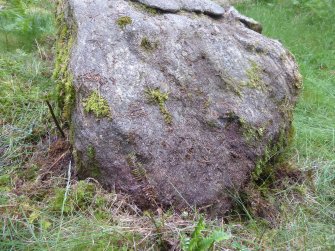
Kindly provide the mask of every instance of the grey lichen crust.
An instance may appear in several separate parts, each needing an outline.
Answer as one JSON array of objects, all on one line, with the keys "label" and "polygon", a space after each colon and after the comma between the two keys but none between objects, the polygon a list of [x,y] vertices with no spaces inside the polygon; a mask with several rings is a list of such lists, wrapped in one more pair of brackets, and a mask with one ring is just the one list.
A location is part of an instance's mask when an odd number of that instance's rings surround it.
[{"label": "grey lichen crust", "polygon": [[[76,38],[73,43],[69,63],[65,71],[70,75],[76,99],[72,113],[72,122],[74,146],[79,175],[82,179],[91,175],[106,187],[130,194],[140,206],[170,206],[182,210],[190,205],[207,208],[222,214],[231,207],[228,190],[240,190],[255,176],[260,175],[264,164],[287,144],[287,139],[291,132],[292,113],[301,84],[301,79],[293,56],[277,41],[266,38],[241,21],[240,14],[207,1],[154,1],[100,0],[94,1],[68,0],[72,21],[77,24]],[[167,11],[163,4],[178,4],[177,11]],[[159,4],[155,6],[149,2]]]}]

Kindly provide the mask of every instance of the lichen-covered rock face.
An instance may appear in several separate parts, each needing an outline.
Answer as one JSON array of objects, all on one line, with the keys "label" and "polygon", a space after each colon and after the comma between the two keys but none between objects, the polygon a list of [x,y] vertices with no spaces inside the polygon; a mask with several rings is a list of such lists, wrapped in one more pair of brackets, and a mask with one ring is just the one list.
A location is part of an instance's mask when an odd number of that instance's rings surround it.
[{"label": "lichen-covered rock face", "polygon": [[252,29],[254,20],[241,16],[235,9],[227,7],[223,8],[209,1],[194,1],[186,0],[162,1],[140,0],[136,1],[116,0],[69,0],[66,9],[65,21],[76,24],[75,36],[68,70],[72,76],[76,99],[72,112],[72,128],[77,170],[80,178],[92,177],[100,181],[105,187],[129,194],[141,207],[160,206],[184,210],[190,207],[205,208],[219,214],[225,213],[231,207],[230,192],[242,189],[261,171],[261,165],[284,147],[291,130],[292,110],[295,104],[301,81],[294,58],[279,42],[265,37]]}]

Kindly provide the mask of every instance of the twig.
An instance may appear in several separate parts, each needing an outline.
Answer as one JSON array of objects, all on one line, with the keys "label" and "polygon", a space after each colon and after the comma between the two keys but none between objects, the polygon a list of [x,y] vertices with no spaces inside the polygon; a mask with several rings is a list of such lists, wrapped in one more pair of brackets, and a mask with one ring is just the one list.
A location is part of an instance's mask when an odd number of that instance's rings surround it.
[{"label": "twig", "polygon": [[168,183],[170,183],[170,184],[178,194],[184,201],[189,207],[193,212],[194,210],[193,208],[188,202],[179,191],[170,180],[170,178],[166,173],[165,175],[167,178]]},{"label": "twig", "polygon": [[57,128],[61,134],[62,137],[65,138],[66,138],[65,134],[60,125],[55,115],[52,107],[48,100],[46,100],[47,105],[49,109],[53,119],[55,123]]},{"label": "twig", "polygon": [[49,171],[61,160],[69,153],[71,152],[68,150],[62,154],[48,169],[45,171]]},{"label": "twig", "polygon": [[0,205],[0,208],[15,207],[18,205]]}]

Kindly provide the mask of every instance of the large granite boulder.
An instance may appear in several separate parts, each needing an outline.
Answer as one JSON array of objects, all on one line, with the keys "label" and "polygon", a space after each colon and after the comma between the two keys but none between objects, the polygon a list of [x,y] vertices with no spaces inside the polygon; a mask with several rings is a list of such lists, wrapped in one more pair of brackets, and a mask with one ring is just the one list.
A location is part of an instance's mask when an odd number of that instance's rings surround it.
[{"label": "large granite boulder", "polygon": [[190,207],[206,208],[222,214],[231,208],[230,191],[239,191],[260,174],[265,163],[283,149],[291,132],[292,113],[300,86],[301,80],[294,58],[278,41],[267,38],[260,34],[261,26],[253,20],[241,15],[232,7],[223,7],[208,0],[201,1],[181,0],[166,1],[142,0],[133,1],[121,0],[70,0],[60,2],[58,11],[59,37],[57,45],[57,63],[54,77],[58,80],[59,102],[65,117],[70,118],[72,138],[78,176],[82,178],[91,177],[97,179],[107,188],[127,193],[142,207],[173,207],[180,210]]}]

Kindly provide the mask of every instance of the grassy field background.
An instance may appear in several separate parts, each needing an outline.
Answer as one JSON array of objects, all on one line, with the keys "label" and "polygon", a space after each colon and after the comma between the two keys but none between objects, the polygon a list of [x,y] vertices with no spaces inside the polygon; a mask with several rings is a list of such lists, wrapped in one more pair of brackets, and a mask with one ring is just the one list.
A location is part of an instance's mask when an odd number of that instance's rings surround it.
[{"label": "grassy field background", "polygon": [[242,13],[263,23],[265,35],[280,40],[295,55],[304,78],[304,87],[294,115],[294,124],[296,132],[293,143],[286,155],[285,168],[295,169],[299,175],[282,179],[276,186],[257,186],[261,193],[276,209],[275,221],[260,217],[250,208],[243,206],[244,200],[237,196],[237,202],[243,207],[238,216],[223,220],[203,219],[197,212],[179,215],[172,212],[141,212],[126,196],[107,193],[94,181],[77,181],[72,174],[73,168],[69,160],[69,149],[67,143],[58,136],[45,100],[49,100],[58,113],[53,96],[55,85],[52,77],[55,32],[52,2],[40,0],[28,1],[0,1],[0,5],[5,7],[0,12],[0,250],[161,250],[173,246],[186,250],[207,250],[209,245],[216,250],[227,248],[233,250],[335,250],[335,23],[335,2],[331,0],[299,0],[247,1],[237,6]]}]

